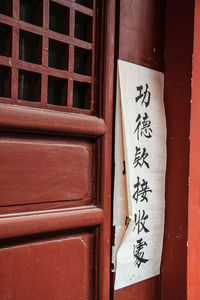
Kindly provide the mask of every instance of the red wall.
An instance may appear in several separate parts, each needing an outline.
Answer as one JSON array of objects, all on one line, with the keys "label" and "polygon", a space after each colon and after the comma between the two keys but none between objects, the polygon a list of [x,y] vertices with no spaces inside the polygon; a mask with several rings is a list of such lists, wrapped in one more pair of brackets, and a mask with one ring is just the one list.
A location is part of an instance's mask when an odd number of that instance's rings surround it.
[{"label": "red wall", "polygon": [[199,37],[200,33],[200,1],[197,0],[195,6],[194,34],[193,68],[192,85],[192,92],[191,115],[190,154],[190,170],[189,174],[190,178],[189,183],[189,189],[188,232],[188,279],[187,283],[188,287],[188,300],[200,300],[200,261],[199,257],[200,253],[200,128],[200,60],[200,41]]},{"label": "red wall", "polygon": [[[196,0],[195,42],[194,47],[193,87],[191,96],[192,62],[193,46],[194,5],[193,1],[181,0],[167,0],[166,2],[157,0],[131,0],[120,0],[118,6],[118,23],[117,58],[142,65],[163,72],[165,64],[165,93],[164,97],[167,122],[167,156],[165,228],[161,275],[114,292],[114,300],[130,299],[145,300],[152,300],[187,299],[194,300],[200,300],[200,261],[198,257],[200,252],[199,232],[200,226],[199,218],[200,212],[200,167],[198,171],[200,163],[200,133],[198,121],[200,117],[200,79],[200,41],[198,37],[200,30],[200,2]],[[190,144],[190,118],[191,98],[192,96],[191,129],[191,147]],[[190,163],[190,187],[189,184],[189,161]]]},{"label": "red wall", "polygon": [[[118,4],[118,15],[117,22],[118,20],[117,45],[117,58],[151,68],[156,70],[163,71],[164,69],[164,15],[165,5],[164,1],[156,0],[121,0]],[[122,289],[118,290],[114,292],[114,300],[120,300],[124,299],[129,300],[135,299],[140,300],[156,300],[160,299],[160,276],[155,277]]]},{"label": "red wall", "polygon": [[193,1],[182,0],[180,6],[180,1],[176,0],[168,0],[166,11],[166,41],[165,54],[166,58],[165,63],[165,103],[168,135],[167,142],[168,153],[167,153],[166,202],[165,233],[161,276],[162,276],[161,288],[162,300],[176,299],[187,300],[187,228],[188,206],[188,189],[189,157],[190,113],[191,86],[192,66],[193,36]]}]

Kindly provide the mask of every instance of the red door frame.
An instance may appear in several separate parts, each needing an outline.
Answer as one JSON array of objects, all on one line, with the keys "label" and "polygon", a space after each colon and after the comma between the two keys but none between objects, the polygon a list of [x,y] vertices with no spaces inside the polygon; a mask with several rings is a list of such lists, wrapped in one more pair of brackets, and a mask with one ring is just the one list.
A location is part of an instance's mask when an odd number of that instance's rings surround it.
[{"label": "red door frame", "polygon": [[99,245],[101,254],[100,259],[100,264],[99,299],[103,299],[107,300],[110,299],[110,266],[111,232],[111,224],[112,182],[112,155],[113,139],[112,141],[113,134],[112,130],[113,126],[113,99],[114,77],[114,64],[115,42],[115,11],[116,7],[115,0],[105,1],[105,20],[104,51],[104,65],[105,67],[103,71],[103,116],[106,126],[106,130],[102,140],[102,158],[101,193],[101,206],[104,211],[104,221],[100,228],[100,245]]},{"label": "red door frame", "polygon": [[[143,66],[163,72],[164,70],[164,46],[165,2],[158,0],[117,0],[117,33],[116,58]],[[160,298],[160,291],[161,277],[157,276],[138,283],[115,291],[113,291],[113,299],[116,300],[124,300],[122,299],[131,300],[137,297],[137,300],[156,300]]]},{"label": "red door frame", "polygon": [[[135,1],[122,0],[118,2],[119,22],[119,33],[118,58],[162,71],[162,58],[164,54],[164,42],[162,38],[165,32],[165,105],[166,112],[168,137],[167,142],[168,153],[167,158],[165,231],[161,276],[156,277],[123,289],[114,292],[114,300],[131,299],[135,297],[142,300],[151,299],[185,299],[198,300],[200,296],[200,264],[199,260],[200,246],[199,238],[200,224],[199,220],[200,214],[199,206],[200,183],[200,135],[199,126],[200,104],[200,55],[200,41],[199,37],[200,29],[200,1],[187,1],[167,0],[162,3],[162,9],[160,1]],[[160,12],[166,12],[166,23],[162,22]],[[139,16],[138,20],[132,16]]]},{"label": "red door frame", "polygon": [[200,299],[200,262],[199,258],[200,250],[200,242],[199,238],[200,226],[200,209],[199,211],[200,203],[200,154],[200,131],[199,129],[200,125],[199,121],[200,111],[200,57],[200,41],[199,37],[200,33],[200,2],[196,0],[194,10],[194,38],[193,59],[192,82],[191,112],[190,131],[190,157],[189,180],[189,192],[188,215],[188,242],[187,246],[188,250],[187,255],[187,294],[188,300],[196,300]]},{"label": "red door frame", "polygon": [[161,276],[161,300],[176,299],[187,299],[187,250],[188,228],[188,198],[189,176],[190,138],[190,119],[192,64],[193,42],[194,3],[195,2],[185,0],[181,1],[167,0],[166,13],[165,63],[165,104],[167,124],[167,146],[168,150],[167,157],[166,196],[165,232]]}]

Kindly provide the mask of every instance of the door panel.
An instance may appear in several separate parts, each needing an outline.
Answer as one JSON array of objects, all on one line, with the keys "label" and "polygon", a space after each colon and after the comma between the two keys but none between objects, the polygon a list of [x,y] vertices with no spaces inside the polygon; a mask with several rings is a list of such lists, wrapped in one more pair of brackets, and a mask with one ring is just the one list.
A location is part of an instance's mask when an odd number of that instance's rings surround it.
[{"label": "door panel", "polygon": [[91,265],[92,245],[92,233],[80,233],[80,234],[58,237],[45,241],[30,242],[19,245],[4,248],[0,250],[0,265],[1,263],[0,276],[1,280],[0,291],[1,299],[14,299],[18,300],[25,299],[73,299],[82,300],[90,298],[93,266]]},{"label": "door panel", "polygon": [[27,204],[32,203],[71,200],[77,200],[91,198],[92,166],[92,144],[82,143],[77,141],[59,140],[49,140],[33,138],[12,138],[10,139],[5,137],[0,140],[0,149],[1,153],[0,162],[1,167],[0,182],[0,200],[2,206],[8,205]]},{"label": "door panel", "polygon": [[[0,299],[57,299],[109,300],[110,296],[110,248],[112,161],[113,94],[115,29],[115,1],[97,1],[98,11],[96,7],[96,1],[62,1],[58,0],[16,1],[8,0],[5,5],[14,3],[8,16],[6,10],[0,11],[0,23],[9,24],[12,34],[12,57],[8,57],[5,51],[0,56],[0,78],[2,82],[0,89],[0,127],[1,131],[0,154],[2,171],[0,177],[0,256],[1,268]],[[24,57],[19,58],[19,50],[27,36],[37,35],[38,42],[35,61],[31,62]],[[63,59],[58,58],[54,65],[48,59],[48,51],[53,53],[56,47],[63,50]],[[75,61],[85,62],[81,54],[89,56],[88,61],[92,65],[74,69]],[[59,29],[51,27],[54,17],[58,19]],[[31,2],[39,13],[31,16]],[[68,61],[68,69],[59,69],[61,63]],[[21,16],[20,11],[20,3],[29,19]],[[64,32],[66,18],[69,25],[68,32]],[[26,43],[25,47],[30,50],[30,43]],[[37,18],[41,19],[39,23],[35,23]],[[96,27],[96,18],[100,21]],[[31,90],[27,89],[27,84]]]}]

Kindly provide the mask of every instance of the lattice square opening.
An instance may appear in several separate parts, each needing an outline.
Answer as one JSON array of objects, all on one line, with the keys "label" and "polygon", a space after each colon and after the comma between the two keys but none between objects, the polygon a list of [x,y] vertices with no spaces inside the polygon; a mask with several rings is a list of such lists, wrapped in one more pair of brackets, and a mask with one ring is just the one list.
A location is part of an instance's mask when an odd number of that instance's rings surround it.
[{"label": "lattice square opening", "polygon": [[23,100],[36,102],[40,102],[41,98],[41,74],[35,73],[29,71],[19,70],[18,87],[18,99]]},{"label": "lattice square opening", "polygon": [[0,97],[10,98],[11,96],[11,68],[4,66],[0,65]]},{"label": "lattice square opening", "polygon": [[25,61],[38,64],[41,64],[42,60],[42,37],[38,35],[28,32],[21,30],[20,31],[20,36],[19,55],[19,59]]},{"label": "lattice square opening", "polygon": [[0,0],[0,13],[3,14],[10,16],[12,16],[12,0]]},{"label": "lattice square opening", "polygon": [[92,28],[93,22],[92,17],[86,15],[76,11],[75,16],[75,32],[74,36],[79,39],[82,40],[89,42],[92,42]]},{"label": "lattice square opening", "polygon": [[47,103],[49,104],[61,106],[67,106],[67,80],[51,76],[49,76],[48,79],[48,98]]},{"label": "lattice square opening", "polygon": [[62,34],[69,35],[69,8],[58,4],[53,2],[54,1],[50,1],[50,9],[49,26],[50,30],[52,30],[54,31]]},{"label": "lattice square opening", "polygon": [[58,41],[50,39],[49,42],[49,67],[55,68],[56,69],[67,70],[68,68],[68,57],[69,49],[68,45]]},{"label": "lattice square opening", "polygon": [[78,82],[74,82],[73,95],[73,107],[78,108],[86,109],[90,109],[91,105],[91,85],[88,83]]},{"label": "lattice square opening", "polygon": [[12,53],[12,27],[4,24],[0,23],[0,41],[1,39],[0,46],[0,55],[3,56],[11,57]]},{"label": "lattice square opening", "polygon": [[75,2],[84,6],[88,7],[89,8],[93,8],[93,0],[76,0]]},{"label": "lattice square opening", "polygon": [[74,66],[74,72],[80,74],[84,75],[91,76],[92,58],[92,52],[93,51],[84,49],[77,47],[75,47],[75,51]]},{"label": "lattice square opening", "polygon": [[42,26],[43,24],[43,1],[41,0],[20,0],[20,19],[23,21],[30,23],[34,25]]},{"label": "lattice square opening", "polygon": [[[0,22],[0,54],[1,62],[0,66],[1,92],[1,97],[5,97],[12,98],[12,103],[40,108],[45,108],[63,111],[82,113],[80,109],[84,109],[86,114],[93,113],[93,95],[99,95],[95,90],[96,85],[92,84],[96,81],[94,77],[99,71],[96,65],[99,61],[97,46],[95,42],[94,35],[95,28],[101,27],[100,19],[96,8],[97,0],[15,0],[0,0],[0,15],[2,19]],[[4,86],[4,78],[6,78],[7,84]],[[41,103],[29,103],[26,101],[35,102]],[[85,111],[92,110],[91,112]]]}]

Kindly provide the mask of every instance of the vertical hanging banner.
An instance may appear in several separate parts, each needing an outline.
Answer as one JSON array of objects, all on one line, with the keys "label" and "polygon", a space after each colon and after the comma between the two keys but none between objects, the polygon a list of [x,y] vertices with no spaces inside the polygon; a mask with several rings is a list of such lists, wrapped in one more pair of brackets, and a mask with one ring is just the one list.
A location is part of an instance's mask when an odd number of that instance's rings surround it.
[{"label": "vertical hanging banner", "polygon": [[160,268],[162,249],[164,226],[165,194],[166,150],[166,123],[163,100],[164,74],[153,70],[130,63],[118,60],[117,89],[116,115],[115,136],[115,170],[114,193],[114,205],[113,224],[115,228],[115,243],[113,247],[113,255],[112,259],[115,267],[115,289],[119,289],[154,276],[160,274]]}]

